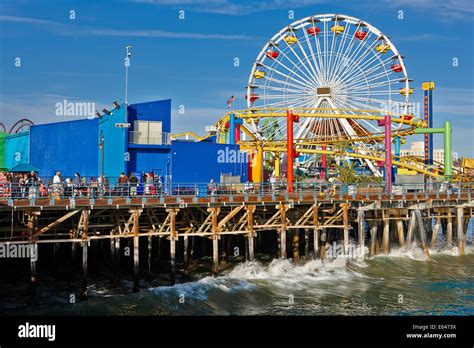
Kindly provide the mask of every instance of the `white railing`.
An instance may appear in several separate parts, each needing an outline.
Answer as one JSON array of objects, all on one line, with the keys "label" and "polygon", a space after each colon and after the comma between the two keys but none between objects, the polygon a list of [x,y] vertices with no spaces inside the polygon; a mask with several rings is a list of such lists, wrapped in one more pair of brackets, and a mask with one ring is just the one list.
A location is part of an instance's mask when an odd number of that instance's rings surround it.
[{"label": "white railing", "polygon": [[129,131],[129,143],[132,144],[156,145],[170,145],[171,143],[170,133],[166,132],[149,132],[133,131]]}]

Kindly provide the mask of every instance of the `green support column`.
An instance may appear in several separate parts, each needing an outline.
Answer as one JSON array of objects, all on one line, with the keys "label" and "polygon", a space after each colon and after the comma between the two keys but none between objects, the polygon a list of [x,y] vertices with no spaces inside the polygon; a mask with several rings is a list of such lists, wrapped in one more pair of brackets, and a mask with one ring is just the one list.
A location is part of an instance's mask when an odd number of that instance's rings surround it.
[{"label": "green support column", "polygon": [[444,134],[444,157],[445,173],[445,179],[451,182],[452,180],[452,129],[451,122],[449,121],[445,121]]},{"label": "green support column", "polygon": [[444,134],[444,163],[445,169],[444,173],[445,179],[450,182],[452,181],[452,126],[450,121],[445,121],[444,128],[419,128],[415,129],[414,134]]}]

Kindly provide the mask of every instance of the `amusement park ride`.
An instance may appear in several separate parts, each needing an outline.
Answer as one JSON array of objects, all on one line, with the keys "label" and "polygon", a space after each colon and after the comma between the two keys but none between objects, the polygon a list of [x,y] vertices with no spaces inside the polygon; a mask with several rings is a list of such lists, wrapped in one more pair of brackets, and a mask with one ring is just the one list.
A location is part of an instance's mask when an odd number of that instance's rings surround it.
[{"label": "amusement park ride", "polygon": [[[241,150],[251,154],[252,162],[249,174],[254,182],[262,182],[264,168],[276,178],[287,178],[288,190],[292,190],[293,174],[296,170],[308,177],[326,178],[328,155],[340,165],[346,163],[369,175],[385,179],[387,188],[391,190],[392,174],[399,168],[406,168],[437,179],[454,180],[464,180],[460,173],[453,173],[451,155],[451,125],[448,121],[443,128],[432,128],[432,82],[423,84],[425,95],[425,119],[414,116],[410,102],[410,96],[413,92],[403,57],[388,37],[372,25],[360,19],[344,15],[322,14],[297,20],[275,34],[264,46],[253,65],[246,89],[247,110],[231,110],[215,124],[215,129],[219,142],[240,145]],[[425,134],[426,158],[400,158],[400,145],[412,134]],[[432,133],[445,133],[445,166],[432,163]],[[392,160],[392,142],[396,151]]]}]

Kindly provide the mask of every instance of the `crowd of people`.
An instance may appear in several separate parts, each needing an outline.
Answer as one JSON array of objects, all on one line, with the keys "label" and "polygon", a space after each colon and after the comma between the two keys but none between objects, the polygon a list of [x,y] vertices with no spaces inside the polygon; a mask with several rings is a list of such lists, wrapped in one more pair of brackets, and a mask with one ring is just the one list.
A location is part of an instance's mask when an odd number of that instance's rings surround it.
[{"label": "crowd of people", "polygon": [[152,195],[163,193],[163,178],[159,175],[152,173],[143,173],[139,179],[133,172],[126,176],[123,172],[116,178],[109,178],[105,176],[91,177],[88,178],[76,172],[72,178],[69,177],[63,178],[61,171],[56,171],[53,177],[45,179],[40,178],[34,170],[29,173],[0,173],[0,197],[9,197],[17,199],[31,199],[45,197],[59,198],[64,197],[92,197],[108,195],[113,196],[129,196],[133,197],[139,194]]}]

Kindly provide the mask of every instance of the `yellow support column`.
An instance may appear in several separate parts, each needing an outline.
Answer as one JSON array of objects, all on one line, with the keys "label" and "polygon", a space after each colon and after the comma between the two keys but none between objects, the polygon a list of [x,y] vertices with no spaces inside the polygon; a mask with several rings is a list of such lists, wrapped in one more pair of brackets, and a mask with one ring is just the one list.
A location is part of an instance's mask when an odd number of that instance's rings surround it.
[{"label": "yellow support column", "polygon": [[281,177],[281,164],[280,155],[279,153],[275,153],[274,171],[276,179]]},{"label": "yellow support column", "polygon": [[256,154],[253,159],[252,164],[252,181],[255,183],[261,183],[262,181],[263,158],[263,144],[259,141],[257,144],[257,150]]}]

